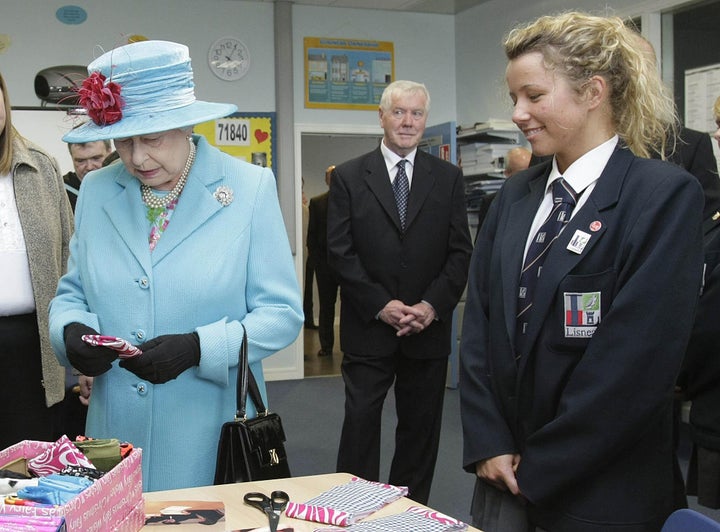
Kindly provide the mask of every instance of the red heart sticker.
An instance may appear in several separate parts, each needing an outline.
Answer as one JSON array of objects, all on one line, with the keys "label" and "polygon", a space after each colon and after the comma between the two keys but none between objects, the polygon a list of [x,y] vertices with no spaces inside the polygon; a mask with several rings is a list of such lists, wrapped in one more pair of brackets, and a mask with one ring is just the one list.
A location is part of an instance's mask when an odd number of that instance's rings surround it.
[{"label": "red heart sticker", "polygon": [[259,129],[254,130],[254,135],[258,143],[261,143],[268,139],[269,135],[268,133],[263,131]]}]

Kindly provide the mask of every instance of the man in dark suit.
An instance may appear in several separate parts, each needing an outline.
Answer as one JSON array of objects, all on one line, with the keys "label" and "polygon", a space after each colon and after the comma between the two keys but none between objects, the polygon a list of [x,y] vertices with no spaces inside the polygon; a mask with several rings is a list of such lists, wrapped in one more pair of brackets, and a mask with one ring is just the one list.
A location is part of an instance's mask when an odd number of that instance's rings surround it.
[{"label": "man in dark suit", "polygon": [[[310,199],[309,206],[309,217],[307,239],[308,254],[314,266],[318,290],[319,304],[319,321],[318,330],[320,345],[318,356],[332,356],[334,345],[334,333],[335,307],[337,299],[338,283],[335,275],[329,266],[327,256],[327,227],[328,197],[330,193],[326,192]],[[325,180],[328,187],[330,186],[332,172],[336,166],[332,165],[326,169]]]},{"label": "man in dark suit", "polygon": [[[720,313],[720,212],[715,211],[704,220],[704,243],[705,261],[703,287],[688,348],[685,355],[682,379],[684,398],[692,402],[689,419],[690,436],[693,442],[693,450],[688,470],[688,494],[697,495],[697,503],[715,509],[720,508],[720,493],[718,489],[720,474],[720,412],[717,407],[720,402],[720,353],[718,340],[720,326],[717,317]],[[713,135],[720,145],[720,96],[715,102],[713,110],[718,129]]]},{"label": "man in dark suit", "polygon": [[697,502],[701,505],[716,509],[720,508],[720,492],[718,488],[720,476],[720,414],[718,407],[720,399],[720,351],[718,340],[720,329],[718,318],[720,311],[720,215],[709,221],[714,224],[705,234],[705,261],[703,289],[696,314],[691,337],[684,359],[682,379],[684,399],[691,401],[689,421],[690,436],[694,444],[687,476],[687,492],[691,495],[697,495]]},{"label": "man in dark suit", "polygon": [[[448,356],[451,349],[451,316],[466,283],[471,247],[464,196],[464,182],[461,169],[417,149],[425,128],[430,99],[424,85],[408,81],[395,81],[384,90],[378,113],[385,134],[378,149],[338,166],[333,173],[328,210],[328,248],[330,264],[339,277],[342,301],[340,328],[346,398],[345,415],[338,455],[337,471],[349,472],[370,480],[379,480],[381,413],[387,392],[394,382],[397,413],[396,445],[388,482],[409,487],[409,498],[427,504],[437,455]],[[396,200],[394,186],[401,196],[410,192],[406,203]]]},{"label": "man in dark suit", "polygon": [[[680,126],[677,132],[677,138],[670,141],[667,147],[667,160],[683,168],[696,177],[703,189],[704,195],[703,218],[703,237],[706,244],[711,238],[711,232],[716,225],[717,216],[720,211],[720,180],[718,176],[717,162],[714,156],[709,134]],[[674,417],[673,440],[676,451],[679,446],[682,400],[682,396],[686,387],[686,373],[683,369],[679,375],[676,388],[676,398],[674,402]],[[685,484],[679,462],[676,456],[674,466],[674,478],[676,507],[680,508],[687,507]],[[657,55],[651,42],[639,33],[635,33],[634,36],[640,48],[653,65],[657,66]],[[653,158],[661,158],[661,154],[655,152]]]},{"label": "man in dark suit", "polygon": [[703,223],[703,233],[706,234],[716,225],[713,219],[720,210],[720,178],[718,177],[717,164],[713,151],[710,136],[706,133],[684,127],[680,127],[675,150],[669,155],[668,160],[684,168],[698,179],[703,189],[704,194]]}]

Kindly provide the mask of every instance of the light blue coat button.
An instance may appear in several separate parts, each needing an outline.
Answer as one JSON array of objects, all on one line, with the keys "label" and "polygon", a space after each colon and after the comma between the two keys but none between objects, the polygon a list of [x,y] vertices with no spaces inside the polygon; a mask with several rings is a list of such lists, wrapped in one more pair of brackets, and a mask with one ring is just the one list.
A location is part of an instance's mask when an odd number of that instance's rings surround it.
[{"label": "light blue coat button", "polygon": [[137,393],[142,396],[146,395],[148,390],[146,385],[143,381],[137,385]]},{"label": "light blue coat button", "polygon": [[144,277],[139,280],[139,286],[144,289],[148,289],[149,287],[149,280],[145,277]]},{"label": "light blue coat button", "polygon": [[142,342],[145,340],[146,336],[146,334],[144,330],[140,329],[141,330],[137,330],[134,335],[138,341]]}]

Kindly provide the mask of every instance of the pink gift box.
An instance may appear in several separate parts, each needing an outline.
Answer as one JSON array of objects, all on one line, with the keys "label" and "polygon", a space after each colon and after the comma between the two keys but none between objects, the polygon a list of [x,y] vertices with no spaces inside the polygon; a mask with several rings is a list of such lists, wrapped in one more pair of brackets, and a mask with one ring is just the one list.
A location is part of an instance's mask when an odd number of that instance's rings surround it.
[{"label": "pink gift box", "polygon": [[[99,531],[136,532],[143,527],[145,518],[142,494],[142,474],[141,470],[142,450],[134,447],[132,452],[115,467],[92,485],[65,505],[50,508],[12,505],[6,504],[0,498],[0,513],[24,514],[31,515],[64,516],[68,532],[88,532]],[[53,445],[54,443],[26,440],[0,451],[0,469],[12,462],[37,456]]]}]

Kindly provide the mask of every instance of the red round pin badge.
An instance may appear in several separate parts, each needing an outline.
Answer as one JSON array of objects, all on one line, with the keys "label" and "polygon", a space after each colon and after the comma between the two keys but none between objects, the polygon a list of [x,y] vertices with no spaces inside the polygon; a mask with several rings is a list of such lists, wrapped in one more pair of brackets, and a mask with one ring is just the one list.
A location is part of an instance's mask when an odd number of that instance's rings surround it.
[{"label": "red round pin badge", "polygon": [[600,230],[602,226],[602,224],[601,222],[596,220],[591,223],[589,227],[591,231],[596,232]]}]

